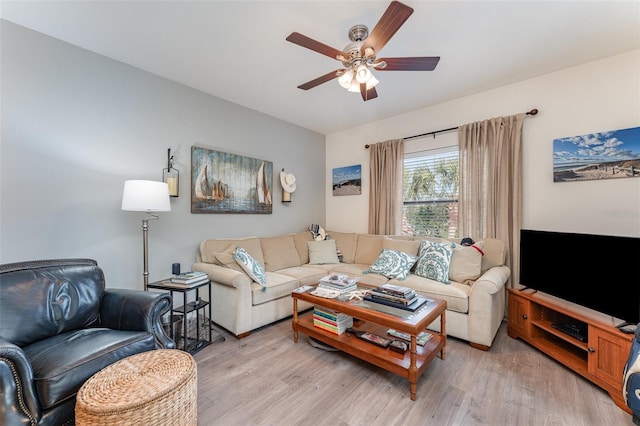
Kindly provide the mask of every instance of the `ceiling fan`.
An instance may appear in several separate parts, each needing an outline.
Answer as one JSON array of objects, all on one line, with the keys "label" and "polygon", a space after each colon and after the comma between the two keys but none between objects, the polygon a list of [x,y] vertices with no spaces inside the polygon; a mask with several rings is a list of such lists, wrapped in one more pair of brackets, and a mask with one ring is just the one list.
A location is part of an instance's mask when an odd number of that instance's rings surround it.
[{"label": "ceiling fan", "polygon": [[336,49],[296,32],[291,33],[285,40],[312,50],[342,62],[343,68],[335,70],[298,86],[301,90],[308,90],[338,77],[341,86],[353,92],[360,92],[364,102],[378,97],[375,87],[378,82],[370,69],[374,69],[378,71],[430,71],[434,70],[439,61],[440,57],[410,57],[376,58],[380,51],[415,10],[397,1],[392,1],[381,18],[370,33],[365,25],[355,25],[350,29],[348,34],[351,41],[343,50]]}]

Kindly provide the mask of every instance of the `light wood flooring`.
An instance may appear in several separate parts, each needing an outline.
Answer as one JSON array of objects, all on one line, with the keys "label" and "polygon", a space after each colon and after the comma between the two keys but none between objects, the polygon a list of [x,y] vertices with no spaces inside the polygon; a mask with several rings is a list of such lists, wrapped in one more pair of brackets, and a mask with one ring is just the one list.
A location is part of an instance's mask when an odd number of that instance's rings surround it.
[{"label": "light wood flooring", "polygon": [[214,326],[226,340],[214,343],[195,354],[198,370],[198,425],[268,425],[279,426],[298,425],[331,426],[380,425],[529,425],[536,426],[601,425],[605,426],[632,425],[631,416],[614,404],[607,393],[525,343],[508,337],[504,322],[489,352],[484,352],[470,347],[468,343],[452,338],[448,338],[446,359],[435,358],[418,382],[416,402],[409,399],[409,381],[343,353],[326,351],[310,346],[302,333],[297,344],[292,343],[291,319],[287,319],[255,331],[241,341]]}]

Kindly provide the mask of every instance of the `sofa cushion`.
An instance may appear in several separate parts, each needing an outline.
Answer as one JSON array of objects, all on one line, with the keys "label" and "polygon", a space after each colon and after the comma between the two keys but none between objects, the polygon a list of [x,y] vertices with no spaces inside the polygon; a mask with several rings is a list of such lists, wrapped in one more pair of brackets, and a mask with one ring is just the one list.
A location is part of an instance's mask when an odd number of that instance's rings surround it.
[{"label": "sofa cushion", "polygon": [[354,262],[357,263],[369,265],[373,264],[381,252],[383,239],[382,235],[363,234],[359,234]]},{"label": "sofa cushion", "polygon": [[456,282],[465,283],[475,280],[481,275],[481,267],[483,254],[484,242],[483,241],[473,244],[476,246],[463,246],[455,243],[452,254],[449,271],[449,279]]},{"label": "sofa cushion", "polygon": [[252,303],[254,306],[262,304],[285,297],[290,297],[292,291],[296,288],[300,286],[300,281],[295,278],[275,272],[266,272],[265,277],[265,287],[255,283],[251,284]]},{"label": "sofa cushion", "polygon": [[414,273],[419,276],[439,281],[445,284],[450,284],[449,275],[450,262],[454,244],[449,242],[443,243],[437,243],[427,240],[423,240],[420,245],[419,256]]},{"label": "sofa cushion", "polygon": [[74,396],[85,381],[94,374],[119,359],[139,353],[155,349],[154,337],[150,333],[139,331],[124,331],[101,328],[87,328],[57,335],[34,343],[22,348],[29,359],[33,370],[34,382],[40,403],[43,409],[48,409]]},{"label": "sofa cushion", "polygon": [[309,260],[309,254],[307,242],[313,240],[312,234],[308,231],[305,231],[292,234],[297,253],[300,261],[300,265],[308,264]]},{"label": "sofa cushion", "polygon": [[355,256],[357,243],[357,233],[349,233],[330,231],[328,233],[332,239],[336,240],[336,246],[340,250],[343,257],[341,262],[348,263],[354,263]]},{"label": "sofa cushion", "polygon": [[214,252],[215,253],[223,252],[231,244],[242,247],[246,252],[264,267],[264,257],[262,251],[260,239],[255,237],[248,237],[250,238],[230,239],[210,239],[203,241],[200,245],[200,252],[202,261],[206,263],[217,263]]},{"label": "sofa cushion", "polygon": [[391,278],[395,278],[402,281],[406,278],[418,258],[417,257],[398,250],[382,249],[381,253],[374,263],[366,270],[362,273],[376,273]]},{"label": "sofa cushion", "polygon": [[233,253],[234,253],[237,247],[235,244],[231,244],[222,252],[214,252],[213,256],[216,261],[215,263],[222,266],[244,273],[244,269],[239,265],[233,257]]},{"label": "sofa cushion", "polygon": [[501,240],[490,238],[486,238],[481,240],[484,244],[483,250],[485,254],[482,258],[482,273],[486,272],[486,271],[495,266],[501,266],[505,264],[507,251],[506,246]]},{"label": "sofa cushion", "polygon": [[447,310],[468,314],[469,309],[469,297],[472,287],[468,285],[455,282],[448,284],[444,284],[438,281],[418,276],[414,274],[410,274],[404,281],[394,280],[389,280],[389,283],[412,288],[421,294],[427,296],[445,300],[447,303]]},{"label": "sofa cushion", "polygon": [[313,265],[316,264],[334,264],[339,263],[336,248],[336,240],[322,240],[318,241],[308,241],[309,257],[309,264]]},{"label": "sofa cushion", "polygon": [[284,236],[261,238],[261,245],[264,258],[265,271],[276,271],[285,268],[302,265],[296,248],[294,239],[292,235],[284,235]]},{"label": "sofa cushion", "polygon": [[408,239],[409,237],[404,238],[400,237],[394,237],[384,236],[382,243],[382,248],[385,249],[397,250],[406,253],[410,255],[417,256],[419,249],[421,240],[412,240]]},{"label": "sofa cushion", "polygon": [[236,261],[249,277],[251,277],[253,281],[263,286],[266,286],[266,282],[265,273],[264,269],[261,264],[254,259],[251,255],[249,255],[245,249],[241,247],[237,247],[234,252],[233,257]]},{"label": "sofa cushion", "polygon": [[327,270],[323,267],[304,265],[302,266],[287,268],[277,271],[278,274],[287,276],[291,278],[299,281],[299,286],[308,285],[314,285],[318,283],[320,279],[327,275]]}]

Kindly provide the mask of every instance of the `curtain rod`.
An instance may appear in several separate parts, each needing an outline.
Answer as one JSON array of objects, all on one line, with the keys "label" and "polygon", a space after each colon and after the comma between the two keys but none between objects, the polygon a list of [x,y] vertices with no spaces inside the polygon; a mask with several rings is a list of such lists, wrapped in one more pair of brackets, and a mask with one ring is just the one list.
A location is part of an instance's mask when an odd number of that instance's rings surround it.
[{"label": "curtain rod", "polygon": [[[435,139],[435,135],[437,134],[456,130],[460,127],[456,126],[451,128],[439,130],[411,136],[403,138],[405,140],[423,137],[426,136],[433,135]],[[538,109],[532,109],[524,114],[534,116],[538,114]],[[367,149],[371,146],[368,144],[366,144],[364,149]]]}]

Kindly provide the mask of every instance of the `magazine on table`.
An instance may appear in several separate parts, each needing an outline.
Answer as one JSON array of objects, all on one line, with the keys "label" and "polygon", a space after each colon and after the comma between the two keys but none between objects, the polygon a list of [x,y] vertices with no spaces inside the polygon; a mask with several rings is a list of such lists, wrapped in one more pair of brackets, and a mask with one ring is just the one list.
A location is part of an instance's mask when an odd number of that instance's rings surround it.
[{"label": "magazine on table", "polygon": [[191,272],[186,272],[175,276],[171,278],[171,282],[176,283],[188,284],[201,282],[206,281],[208,277],[206,272],[190,271]]},{"label": "magazine on table", "polygon": [[350,277],[346,275],[342,274],[330,274],[320,279],[321,284],[322,282],[330,284],[334,286],[345,287],[350,287],[354,285],[359,281],[360,277]]},{"label": "magazine on table", "polygon": [[[411,341],[411,337],[409,334],[393,329],[388,329],[387,334],[409,342]],[[432,334],[423,330],[416,338],[416,343],[421,346],[423,346],[432,338]]]}]

